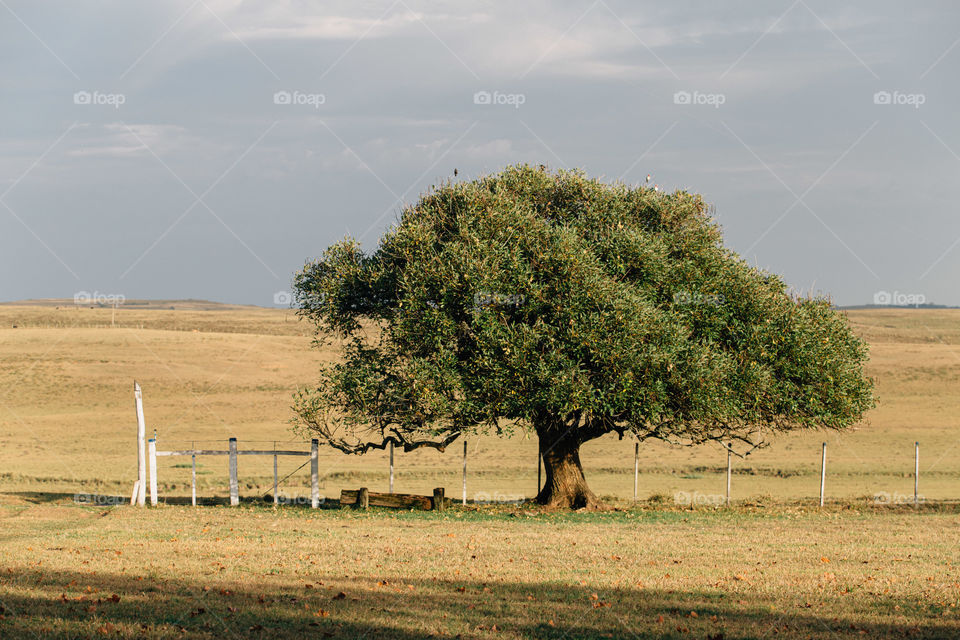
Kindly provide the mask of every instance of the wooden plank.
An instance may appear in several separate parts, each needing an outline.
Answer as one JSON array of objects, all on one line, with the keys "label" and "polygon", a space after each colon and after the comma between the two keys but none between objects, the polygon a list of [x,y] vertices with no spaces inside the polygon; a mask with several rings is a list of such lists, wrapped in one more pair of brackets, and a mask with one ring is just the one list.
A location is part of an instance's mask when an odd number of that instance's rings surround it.
[{"label": "wooden plank", "polygon": [[[378,493],[368,491],[367,494],[369,506],[393,508],[418,508],[426,510],[432,509],[433,503],[432,497],[412,494]],[[340,502],[341,506],[357,505],[360,490],[341,490]]]}]

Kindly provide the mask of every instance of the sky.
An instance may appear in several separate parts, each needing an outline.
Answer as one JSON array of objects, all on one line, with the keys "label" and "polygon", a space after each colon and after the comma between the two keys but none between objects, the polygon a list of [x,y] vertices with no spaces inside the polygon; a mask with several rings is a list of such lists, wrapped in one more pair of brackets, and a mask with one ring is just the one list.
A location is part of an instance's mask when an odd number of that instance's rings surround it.
[{"label": "sky", "polygon": [[0,301],[39,298],[201,299],[268,306],[286,304],[294,272],[348,234],[371,250],[403,209],[433,185],[448,178],[471,179],[520,162],[579,169],[606,180],[641,184],[649,173],[659,188],[703,193],[724,230],[725,243],[751,263],[780,275],[796,290],[829,296],[839,305],[922,302],[960,306],[960,208],[956,183],[960,165],[960,120],[955,116],[960,90],[960,4],[952,2],[779,2],[663,3],[604,0],[568,2],[383,1],[191,0],[157,3],[0,1]]}]

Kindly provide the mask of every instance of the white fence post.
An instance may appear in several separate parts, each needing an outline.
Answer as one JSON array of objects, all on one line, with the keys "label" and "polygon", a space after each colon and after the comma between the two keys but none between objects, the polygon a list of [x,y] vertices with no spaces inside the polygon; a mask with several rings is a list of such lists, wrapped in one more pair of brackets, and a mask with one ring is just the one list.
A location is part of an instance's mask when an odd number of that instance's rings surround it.
[{"label": "white fence post", "polygon": [[229,469],[230,479],[229,483],[230,493],[230,505],[235,506],[239,505],[239,491],[237,461],[237,438],[229,438]]},{"label": "white fence post", "polygon": [[638,498],[638,483],[639,461],[639,442],[635,443],[634,472],[633,495],[633,502],[636,503]]},{"label": "white fence post", "polygon": [[311,444],[311,507],[315,509],[319,507],[319,482],[318,463],[319,439],[312,439]]},{"label": "white fence post", "polygon": [[823,441],[822,446],[821,473],[819,506],[823,508],[824,504],[826,463],[826,451],[827,443]]},{"label": "white fence post", "polygon": [[[276,453],[274,453],[273,458],[273,475],[274,479],[273,488],[273,503],[275,506],[279,504],[278,489],[278,457]],[[274,449],[276,452],[276,442],[274,442]]]},{"label": "white fence post", "polygon": [[468,445],[466,439],[464,439],[463,446],[462,476],[462,505],[466,507],[467,501],[467,453]]},{"label": "white fence post", "polygon": [[145,424],[142,401],[142,391],[140,385],[135,381],[134,385],[135,393],[135,401],[137,421],[138,479],[136,495],[136,504],[143,507],[145,503],[146,483],[146,477]]},{"label": "white fence post", "polygon": [[151,506],[157,506],[157,471],[156,440],[152,438],[148,440],[149,460],[149,465],[150,469],[149,473],[150,479],[150,502]]}]

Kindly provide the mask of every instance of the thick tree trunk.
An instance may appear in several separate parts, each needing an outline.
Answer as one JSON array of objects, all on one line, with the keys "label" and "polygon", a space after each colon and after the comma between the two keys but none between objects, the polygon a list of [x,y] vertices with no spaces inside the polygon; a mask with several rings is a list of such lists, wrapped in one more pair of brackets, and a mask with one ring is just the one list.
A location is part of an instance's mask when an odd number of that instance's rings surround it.
[{"label": "thick tree trunk", "polygon": [[549,427],[537,426],[540,451],[545,469],[545,482],[537,497],[537,503],[554,508],[579,508],[599,509],[605,507],[587,485],[579,457],[579,448],[582,443],[576,434],[576,430],[562,424]]}]

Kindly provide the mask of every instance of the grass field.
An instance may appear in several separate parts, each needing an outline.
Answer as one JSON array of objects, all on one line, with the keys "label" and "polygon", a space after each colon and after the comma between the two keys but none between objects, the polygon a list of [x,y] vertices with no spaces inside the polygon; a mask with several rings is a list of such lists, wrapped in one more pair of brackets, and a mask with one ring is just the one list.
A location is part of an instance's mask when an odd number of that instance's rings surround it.
[{"label": "grass field", "polygon": [[[336,354],[310,348],[311,330],[290,311],[166,303],[153,309],[120,308],[111,327],[111,309],[0,305],[0,475],[7,492],[104,492],[128,495],[137,471],[132,385],[135,378],[143,385],[148,431],[156,430],[160,448],[186,448],[193,442],[223,447],[227,438],[238,437],[242,446],[271,447],[273,442],[296,439],[289,426],[291,392],[299,385],[310,385],[321,362]],[[734,464],[733,497],[742,500],[804,500],[819,493],[820,441],[828,442],[828,498],[871,500],[877,494],[912,498],[914,440],[921,443],[921,494],[931,500],[960,498],[960,434],[955,425],[960,412],[960,349],[960,311],[865,310],[849,312],[854,325],[871,343],[869,374],[876,379],[880,404],[857,429],[847,433],[811,433],[786,437]],[[717,446],[680,449],[649,441],[640,447],[640,499],[655,495],[707,496],[710,501],[724,492],[725,453]],[[536,491],[536,443],[532,440],[501,441],[486,437],[469,440],[469,495],[530,496]],[[599,494],[624,501],[633,497],[633,443],[611,436],[586,445],[582,453],[588,479]],[[450,495],[460,495],[460,443],[444,453],[425,451],[397,456],[396,490],[424,492],[442,484]],[[344,487],[386,488],[388,467],[385,452],[355,458],[324,449],[321,454],[322,493],[335,498]],[[273,483],[270,458],[242,458],[241,477],[245,496],[263,495]],[[182,459],[166,458],[160,462],[161,496],[189,495],[189,472]],[[200,459],[201,496],[214,497],[226,495],[226,458]],[[287,481],[285,490],[292,495],[303,490],[308,477],[301,471]],[[292,472],[302,461],[281,458],[281,475]]]},{"label": "grass field", "polygon": [[689,638],[955,638],[960,636],[960,583],[957,578],[959,517],[956,511],[889,509],[881,511],[788,509],[765,510],[641,510],[596,514],[543,514],[523,510],[398,513],[228,507],[147,509],[48,506],[4,510],[0,551],[0,637],[225,638]]},{"label": "grass field", "polygon": [[[310,348],[310,330],[289,311],[166,302],[111,310],[58,305],[0,305],[0,637],[344,637],[581,638],[960,637],[960,505],[960,434],[955,426],[960,407],[960,311],[865,310],[848,312],[857,330],[871,343],[870,375],[876,378],[880,404],[854,432],[792,435],[734,464],[733,509],[677,505],[695,496],[713,504],[724,491],[725,455],[718,447],[683,449],[648,442],[641,446],[640,504],[632,506],[633,443],[607,438],[584,446],[583,460],[590,485],[620,510],[597,514],[550,514],[524,506],[458,507],[443,514],[269,507],[258,500],[272,485],[272,460],[241,457],[241,492],[247,500],[241,508],[163,506],[145,510],[109,506],[130,493],[137,472],[132,380],[143,385],[148,429],[157,431],[161,449],[240,438],[241,448],[291,440],[289,403],[293,388],[312,383],[318,366],[335,354]],[[536,444],[531,440],[469,440],[469,496],[531,497],[536,488]],[[452,451],[397,455],[396,490],[423,493],[444,485],[448,496],[460,496],[460,447]],[[386,455],[352,457],[321,450],[321,493],[336,499],[341,488],[387,488]],[[189,471],[182,458],[160,461],[160,495],[173,501],[189,496]],[[226,458],[204,458],[199,473],[201,495],[212,500],[227,495]],[[876,503],[875,496],[913,502],[913,441],[921,441],[921,507]],[[816,510],[821,441],[828,442],[827,508]],[[282,486],[288,496],[308,493],[303,469]],[[295,470],[301,460],[281,457],[281,475]],[[92,494],[100,504],[78,505],[75,494]]]}]

